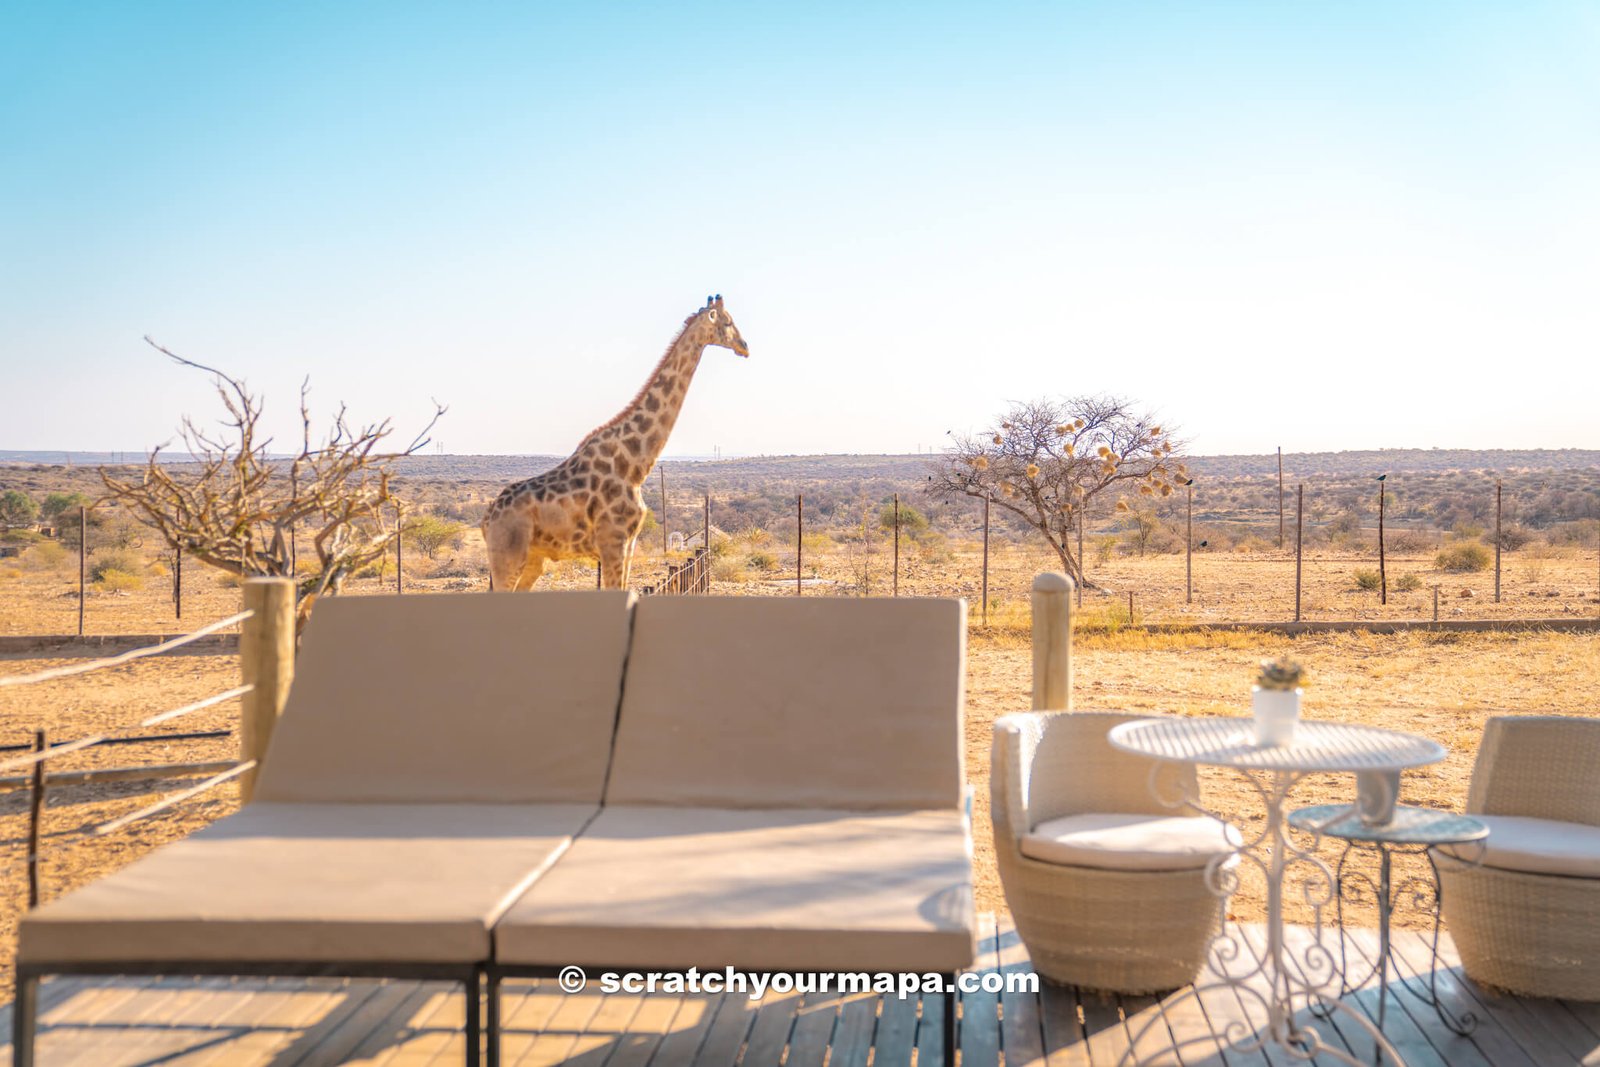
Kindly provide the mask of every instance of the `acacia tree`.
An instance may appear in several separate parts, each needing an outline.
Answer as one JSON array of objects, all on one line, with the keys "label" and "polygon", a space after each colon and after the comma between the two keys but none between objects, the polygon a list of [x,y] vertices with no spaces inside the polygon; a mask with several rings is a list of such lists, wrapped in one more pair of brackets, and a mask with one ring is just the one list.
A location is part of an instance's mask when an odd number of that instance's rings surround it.
[{"label": "acacia tree", "polygon": [[[998,426],[972,437],[959,437],[937,463],[927,491],[946,498],[956,494],[991,499],[994,505],[1013,513],[1045,537],[1074,581],[1085,583],[1082,562],[1077,556],[1074,534],[1093,502],[1108,492],[1167,497],[1188,478],[1171,433],[1120,397],[1094,396],[1059,400],[1043,399],[1015,404],[998,420]],[[1126,497],[1117,500],[1116,510],[1129,511]]]},{"label": "acacia tree", "polygon": [[313,443],[308,383],[302,383],[300,402],[302,437],[297,454],[276,458],[269,453],[272,440],[261,435],[262,401],[244,383],[212,367],[180,357],[146,338],[147,342],[179,364],[211,375],[227,415],[219,430],[202,429],[190,416],[183,419],[180,434],[193,463],[163,463],[156,448],[135,481],[102,466],[98,472],[110,496],[173,547],[212,566],[243,576],[297,577],[295,531],[303,532],[313,563],[297,579],[302,619],[312,596],[338,591],[346,577],[389,552],[398,533],[397,518],[400,504],[391,487],[391,462],[424,448],[432,428],[447,409],[437,404],[431,420],[403,451],[381,452],[379,447],[392,431],[391,420],[352,427],[341,404],[321,442]]}]

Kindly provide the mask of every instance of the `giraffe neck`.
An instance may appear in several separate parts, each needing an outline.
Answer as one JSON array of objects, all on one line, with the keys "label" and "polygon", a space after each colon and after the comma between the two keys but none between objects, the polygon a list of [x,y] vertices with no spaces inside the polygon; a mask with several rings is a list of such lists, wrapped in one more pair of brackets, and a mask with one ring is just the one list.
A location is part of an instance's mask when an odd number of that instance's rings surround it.
[{"label": "giraffe neck", "polygon": [[618,464],[619,472],[626,469],[634,476],[626,479],[636,485],[641,483],[663,451],[686,397],[687,390],[704,352],[706,342],[695,327],[698,320],[691,320],[670,347],[635,398],[615,417],[589,435],[580,451],[588,451],[607,442],[620,442],[626,446],[621,452],[626,461]]}]

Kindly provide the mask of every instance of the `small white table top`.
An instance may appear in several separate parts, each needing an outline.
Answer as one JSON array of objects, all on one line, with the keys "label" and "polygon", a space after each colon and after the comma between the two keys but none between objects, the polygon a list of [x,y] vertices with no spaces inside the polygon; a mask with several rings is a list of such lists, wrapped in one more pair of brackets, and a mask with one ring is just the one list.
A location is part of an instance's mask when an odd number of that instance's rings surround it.
[{"label": "small white table top", "polygon": [[1258,745],[1250,718],[1154,718],[1119,724],[1107,734],[1111,745],[1131,753],[1168,761],[1266,771],[1333,772],[1393,771],[1437,762],[1445,757],[1447,751],[1436,742],[1410,734],[1359,725],[1301,720],[1291,741],[1278,745]]}]

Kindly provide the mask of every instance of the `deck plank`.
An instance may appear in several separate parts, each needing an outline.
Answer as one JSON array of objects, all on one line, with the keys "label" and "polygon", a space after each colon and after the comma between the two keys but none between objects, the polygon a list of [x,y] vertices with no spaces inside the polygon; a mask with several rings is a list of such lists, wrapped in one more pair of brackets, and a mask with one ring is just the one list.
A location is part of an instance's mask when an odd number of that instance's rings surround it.
[{"label": "deck plank", "polygon": [[[1541,1066],[1583,1062],[1594,1050],[1593,1038],[1587,1036],[1587,1029],[1556,1001],[1537,998],[1526,998],[1490,990],[1474,982],[1462,972],[1461,981],[1488,1010],[1495,1012],[1508,1031],[1515,1035],[1526,1053]],[[1452,943],[1447,939],[1441,944],[1440,955],[1453,969],[1462,966]]]},{"label": "deck plank", "polygon": [[739,1062],[750,1067],[781,1062],[782,1054],[787,1045],[801,998],[793,993],[778,994],[769,990],[762,997],[755,1022],[751,1028]]},{"label": "deck plank", "polygon": [[[959,996],[961,1020],[958,1036],[962,1067],[999,1067],[1000,1047],[1000,995],[982,989]],[[979,916],[977,951],[972,973],[981,976],[998,973],[997,923],[991,912]]]},{"label": "deck plank", "polygon": [[909,1067],[912,1061],[919,1020],[920,999],[916,994],[906,997],[890,996],[883,998],[880,1006],[873,1040],[872,1067]]},{"label": "deck plank", "polygon": [[346,1062],[357,1047],[387,1021],[422,983],[410,980],[392,981],[380,982],[371,996],[336,1029],[328,1032],[306,1050],[294,1067],[335,1067]]},{"label": "deck plank", "polygon": [[702,993],[686,996],[673,1025],[673,1029],[666,1035],[649,1062],[652,1067],[692,1067],[697,1063],[700,1050],[727,995]]},{"label": "deck plank", "polygon": [[[1395,953],[1400,969],[1410,983],[1424,989],[1432,977],[1441,1000],[1459,1019],[1470,1013],[1477,1019],[1477,1026],[1468,1037],[1488,1061],[1498,1067],[1539,1067],[1513,1035],[1507,1031],[1499,1018],[1476,999],[1459,970],[1451,967],[1441,958],[1435,975],[1429,936],[1411,931],[1397,931],[1394,935]],[[1439,1022],[1435,1021],[1429,1027],[1438,1026],[1453,1040],[1460,1040]]]},{"label": "deck plank", "polygon": [[1091,1067],[1087,1039],[1078,1003],[1078,991],[1072,987],[1061,986],[1041,980],[1039,999],[1042,1033],[1045,1046],[1047,1067]]},{"label": "deck plank", "polygon": [[725,995],[697,1057],[696,1067],[735,1067],[744,1044],[757,1015],[746,993],[730,992]]},{"label": "deck plank", "polygon": [[[1008,986],[1001,992],[1001,1024],[1000,1043],[1007,1067],[1046,1067],[1046,1059],[1040,993],[1035,991],[1015,992]],[[996,923],[996,969],[1010,981],[1013,976],[1031,974],[1031,966],[1026,948],[1018,936],[1013,923],[1008,919]]]},{"label": "deck plank", "polygon": [[844,1000],[841,1006],[832,1046],[828,1056],[828,1067],[868,1067],[880,1004],[885,998],[869,994],[858,994]]},{"label": "deck plank", "polygon": [[[636,996],[601,996],[599,1005],[585,1023],[582,1033],[578,1034],[569,1052],[565,1067],[601,1067],[612,1054],[617,1044],[642,1006],[643,998]],[[531,1041],[517,1061],[502,1061],[514,1067],[527,1067],[535,1046]],[[549,995],[557,984],[546,978],[539,983]]]},{"label": "deck plank", "polygon": [[[1380,1001],[1386,1001],[1381,1032],[1398,1053],[1407,1067],[1493,1067],[1470,1042],[1463,1041],[1461,1047],[1440,1049],[1434,1042],[1441,1039],[1429,1036],[1412,1010],[1416,1000],[1398,986],[1392,969],[1386,977],[1380,970],[1369,987],[1347,998],[1346,1002],[1363,1013],[1375,1028],[1379,1025]],[[1366,927],[1344,930],[1344,937],[1351,950],[1351,958],[1363,968],[1370,968],[1379,963],[1379,938],[1377,929]],[[1385,983],[1388,995],[1383,997]]]},{"label": "deck plank", "polygon": [[[135,1067],[328,1067],[355,1062],[371,1067],[453,1067],[461,1059],[463,1018],[460,988],[445,982],[159,978],[55,979],[41,988],[41,1067]],[[943,997],[768,994],[759,1004],[736,992],[712,996],[563,994],[555,983],[508,983],[504,986],[506,1067],[856,1067],[928,1067],[941,1062]],[[1139,1026],[1151,1025],[1138,1050],[1150,1066],[1260,1067],[1296,1062],[1282,1053],[1231,1051],[1221,1039],[1230,1021],[1240,1021],[1253,1033],[1265,1021],[1228,989],[1180,990],[1164,998],[1114,997],[1041,983],[1038,993],[972,993],[963,998],[960,1043],[964,1067],[1115,1067]],[[1455,1037],[1402,983],[1421,989],[1433,970],[1426,935],[1396,931],[1386,1032],[1410,1067],[1546,1067],[1600,1060],[1600,1006],[1514,997],[1481,989],[1460,974],[1452,943],[1443,938],[1437,986],[1448,1008],[1477,1014],[1480,1026],[1470,1038]],[[976,973],[1028,974],[1028,955],[1010,922],[985,916],[980,928]],[[1372,1048],[1349,1018],[1311,1019],[1326,1041],[1370,1062]],[[1376,931],[1355,927],[1343,934],[1352,969],[1363,973],[1376,953]],[[1266,942],[1262,926],[1235,927],[1246,955],[1229,966],[1239,972],[1255,966]],[[1371,980],[1350,998],[1350,1009],[1375,1022],[1377,992]],[[1312,935],[1306,928],[1290,928],[1287,944],[1301,952]],[[1266,992],[1259,975],[1251,987]]]}]

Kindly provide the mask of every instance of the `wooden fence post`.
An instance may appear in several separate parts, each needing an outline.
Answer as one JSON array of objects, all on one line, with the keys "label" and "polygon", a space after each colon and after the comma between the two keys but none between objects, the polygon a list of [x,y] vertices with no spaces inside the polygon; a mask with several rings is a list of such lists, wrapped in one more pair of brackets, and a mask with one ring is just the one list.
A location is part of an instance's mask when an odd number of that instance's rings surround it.
[{"label": "wooden fence post", "polygon": [[253,613],[241,623],[240,650],[242,684],[254,687],[241,697],[240,761],[256,760],[258,766],[240,776],[240,804],[249,802],[278,717],[283,709],[293,677],[295,648],[295,584],[287,578],[249,578],[244,584],[244,607]]},{"label": "wooden fence post", "polygon": [[1278,471],[1278,506],[1279,516],[1278,549],[1283,550],[1285,543],[1285,515],[1283,461],[1281,444],[1277,449]]},{"label": "wooden fence post", "polygon": [[183,552],[181,544],[175,548],[174,563],[174,578],[173,593],[175,609],[175,618],[181,621],[182,613],[182,564]]},{"label": "wooden fence post", "polygon": [[1378,479],[1380,486],[1378,530],[1378,542],[1380,570],[1380,603],[1386,605],[1387,599],[1385,544],[1385,526],[1384,522],[1386,494],[1386,475],[1380,475]]},{"label": "wooden fence post", "polygon": [[669,549],[668,518],[668,508],[666,482],[664,467],[658,467],[660,490],[662,502],[660,519],[662,531],[663,560],[667,558]]},{"label": "wooden fence post", "polygon": [[1071,710],[1071,616],[1075,583],[1065,573],[1047,572],[1036,576],[1032,586],[1033,710]]}]

